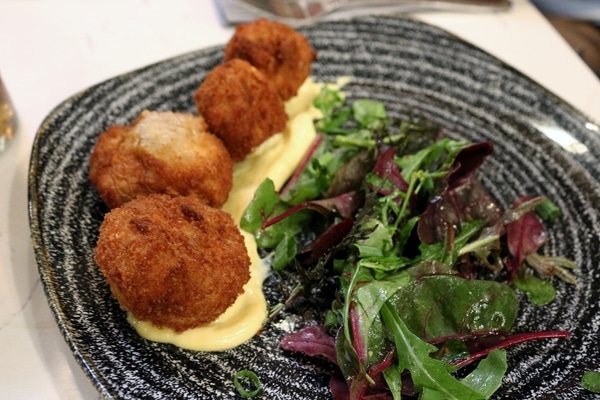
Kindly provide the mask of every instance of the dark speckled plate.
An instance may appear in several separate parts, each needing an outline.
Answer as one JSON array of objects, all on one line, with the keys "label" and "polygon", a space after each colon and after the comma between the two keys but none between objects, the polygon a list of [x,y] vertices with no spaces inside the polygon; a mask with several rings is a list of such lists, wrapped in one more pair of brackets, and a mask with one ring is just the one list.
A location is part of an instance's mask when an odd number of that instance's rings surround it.
[{"label": "dark speckled plate", "polygon": [[[503,206],[520,196],[546,194],[563,210],[563,216],[550,226],[551,234],[545,253],[570,257],[579,264],[577,288],[555,281],[559,293],[552,305],[538,308],[524,304],[515,330],[570,330],[571,340],[551,340],[512,348],[509,352],[509,371],[495,399],[577,399],[594,397],[580,387],[581,374],[588,369],[600,370],[599,311],[600,287],[598,261],[600,257],[600,186],[595,178],[600,177],[600,138],[597,125],[527,78],[492,57],[439,29],[408,19],[389,17],[366,17],[348,21],[329,22],[302,29],[319,53],[313,76],[320,81],[332,81],[343,74],[353,78],[346,91],[353,97],[372,97],[387,103],[391,114],[400,115],[408,111],[440,122],[451,136],[473,140],[489,140],[495,144],[495,156],[485,164],[480,178]],[[217,353],[194,352],[142,340],[128,324],[91,257],[105,209],[87,179],[89,155],[99,133],[112,124],[131,123],[143,109],[194,111],[193,94],[207,72],[222,61],[222,46],[190,53],[108,80],[66,100],[51,113],[40,128],[34,144],[29,175],[30,219],[36,257],[48,300],[58,324],[76,359],[104,397],[125,399],[236,398],[231,376],[239,369],[254,369],[264,384],[262,399],[328,399],[326,364],[306,360],[278,349],[278,340],[283,331],[302,323],[302,318],[287,314],[267,326],[261,334],[235,350]]]}]

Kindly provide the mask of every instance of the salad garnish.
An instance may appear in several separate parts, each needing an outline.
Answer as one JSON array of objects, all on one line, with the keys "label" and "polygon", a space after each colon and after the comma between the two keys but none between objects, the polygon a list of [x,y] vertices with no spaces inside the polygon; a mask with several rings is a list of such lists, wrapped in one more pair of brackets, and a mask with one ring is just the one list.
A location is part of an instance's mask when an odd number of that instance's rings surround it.
[{"label": "salad garnish", "polygon": [[600,372],[588,370],[589,371],[585,371],[582,377],[582,386],[587,390],[594,393],[600,393]]},{"label": "salad garnish", "polygon": [[281,345],[284,349],[322,357],[334,364],[330,386],[334,399],[402,398],[416,396],[422,399],[488,399],[501,385],[507,369],[506,348],[527,341],[570,337],[567,331],[511,332],[520,306],[519,292],[525,292],[533,305],[549,304],[555,296],[552,275],[574,285],[573,262],[565,258],[544,255],[539,251],[549,237],[543,223],[558,218],[560,211],[546,196],[522,196],[507,208],[502,208],[477,178],[478,169],[494,151],[491,142],[472,143],[447,137],[441,127],[431,121],[408,114],[401,118],[390,118],[383,103],[368,99],[348,100],[341,90],[325,86],[314,103],[323,116],[314,122],[319,136],[287,185],[278,193],[268,179],[260,186],[242,218],[241,228],[253,234],[259,248],[271,253],[274,273],[294,272],[299,280],[283,302],[273,308],[272,316],[301,297],[310,303],[316,290],[321,300],[331,292],[316,322],[282,338]]},{"label": "salad garnish", "polygon": [[262,384],[259,378],[256,373],[250,370],[240,370],[235,373],[233,379],[234,385],[237,391],[241,397],[246,398],[252,398],[259,394],[262,389]]}]

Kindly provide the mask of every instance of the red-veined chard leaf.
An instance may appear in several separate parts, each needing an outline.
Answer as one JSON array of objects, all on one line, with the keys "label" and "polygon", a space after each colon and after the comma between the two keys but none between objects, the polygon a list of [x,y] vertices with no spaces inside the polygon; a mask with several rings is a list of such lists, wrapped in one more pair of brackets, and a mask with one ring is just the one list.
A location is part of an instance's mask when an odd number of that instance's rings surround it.
[{"label": "red-veined chard leaf", "polygon": [[422,242],[431,244],[445,241],[449,227],[458,226],[462,223],[477,220],[485,221],[485,225],[492,225],[499,219],[502,214],[500,208],[486,189],[481,185],[479,181],[473,179],[451,191],[447,191],[428,206],[424,213],[422,214],[417,228],[419,237]]},{"label": "red-veined chard leaf", "polygon": [[[393,188],[403,192],[406,192],[408,188],[408,184],[402,174],[398,166],[395,161],[395,152],[393,148],[388,148],[381,152],[373,169],[373,172],[379,176],[388,180],[393,186]],[[382,194],[387,194],[391,193],[392,189],[381,188]]]},{"label": "red-veined chard leaf", "polygon": [[[535,253],[547,240],[547,233],[540,218],[536,215],[534,211],[529,211],[513,222],[509,223],[506,227],[507,240],[509,250],[514,260],[515,269],[518,270],[526,257],[530,254]],[[532,199],[527,197],[515,201],[513,208],[518,208],[518,206],[526,201]]]},{"label": "red-veined chard leaf", "polygon": [[452,170],[447,179],[448,186],[448,190],[453,190],[473,179],[477,171],[487,157],[493,153],[493,145],[489,142],[479,142],[463,147],[456,155]]},{"label": "red-veined chard leaf", "polygon": [[337,364],[337,358],[335,338],[325,331],[322,326],[310,325],[290,334],[284,335],[281,340],[280,344],[283,349],[293,351],[300,352],[312,356],[317,356],[322,357],[336,364]]},{"label": "red-veined chard leaf", "polygon": [[275,191],[273,182],[267,178],[259,187],[256,192],[252,201],[245,211],[240,222],[240,227],[244,230],[254,234],[258,246],[262,248],[274,248],[278,244],[286,237],[292,237],[301,231],[308,220],[310,216],[304,212],[295,213],[277,224],[263,230],[263,224],[270,219],[282,213],[291,207],[281,199]]}]

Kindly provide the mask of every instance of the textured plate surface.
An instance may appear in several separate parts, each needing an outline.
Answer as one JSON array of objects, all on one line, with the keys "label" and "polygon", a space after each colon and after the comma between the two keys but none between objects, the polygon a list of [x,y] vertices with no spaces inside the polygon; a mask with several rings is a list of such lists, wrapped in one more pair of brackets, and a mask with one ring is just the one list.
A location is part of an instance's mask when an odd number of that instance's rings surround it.
[{"label": "textured plate surface", "polygon": [[[312,75],[319,81],[332,81],[341,76],[353,77],[347,91],[351,97],[371,97],[385,102],[394,117],[409,112],[440,122],[450,136],[472,140],[489,140],[495,144],[495,155],[484,165],[480,179],[504,207],[520,196],[546,194],[564,211],[560,220],[549,226],[551,235],[544,253],[572,258],[579,264],[577,289],[557,281],[558,298],[548,307],[530,307],[525,300],[515,330],[570,330],[573,336],[568,340],[553,340],[518,346],[509,350],[509,371],[495,399],[578,399],[595,397],[580,387],[581,375],[588,369],[600,370],[600,348],[598,344],[600,287],[598,261],[600,257],[600,186],[594,177],[600,177],[600,138],[596,125],[527,78],[479,50],[438,29],[409,19],[390,17],[365,17],[353,20],[330,22],[302,29],[319,53]],[[190,53],[108,80],[64,101],[46,118],[34,142],[29,175],[30,221],[37,262],[50,307],[75,357],[104,397],[125,399],[236,398],[231,376],[240,369],[254,369],[264,385],[261,399],[328,399],[326,364],[307,360],[279,350],[278,341],[282,332],[303,320],[287,313],[268,325],[260,335],[234,350],[217,353],[193,352],[142,340],[128,324],[93,261],[93,250],[103,215],[107,211],[88,181],[88,158],[99,133],[112,124],[130,124],[143,109],[194,112],[193,93],[207,72],[222,61],[222,46]]]}]

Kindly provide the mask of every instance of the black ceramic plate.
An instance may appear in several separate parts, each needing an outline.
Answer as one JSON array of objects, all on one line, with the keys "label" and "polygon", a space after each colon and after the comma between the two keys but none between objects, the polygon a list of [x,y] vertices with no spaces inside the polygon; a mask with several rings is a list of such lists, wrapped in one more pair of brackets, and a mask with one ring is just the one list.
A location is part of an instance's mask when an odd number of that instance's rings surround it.
[{"label": "black ceramic plate", "polygon": [[[527,78],[487,54],[434,27],[408,19],[392,17],[365,17],[347,21],[328,22],[302,29],[318,52],[313,75],[317,81],[332,81],[341,76],[353,77],[346,90],[351,97],[371,97],[385,102],[393,116],[408,112],[438,121],[450,136],[472,140],[489,140],[495,144],[495,155],[485,164],[480,178],[503,206],[520,196],[546,194],[564,211],[561,219],[550,226],[551,235],[545,253],[570,257],[579,264],[577,288],[555,280],[559,295],[549,307],[530,307],[525,300],[515,330],[567,330],[573,333],[569,340],[552,340],[517,346],[508,352],[509,371],[495,399],[569,399],[594,397],[579,386],[584,370],[600,370],[599,328],[600,270],[600,187],[594,177],[600,177],[600,139],[596,124]],[[231,376],[240,369],[254,369],[264,384],[262,399],[328,399],[326,365],[284,352],[277,346],[281,333],[303,323],[301,318],[287,313],[266,326],[260,335],[234,350],[216,353],[193,352],[144,340],[129,326],[91,257],[105,209],[88,181],[88,158],[99,133],[110,125],[131,123],[143,109],[194,112],[193,93],[208,71],[222,61],[222,46],[190,53],[109,80],[75,95],[58,106],[45,120],[34,142],[29,175],[30,222],[39,270],[52,312],[74,355],[101,394],[111,399],[237,398]]]}]

